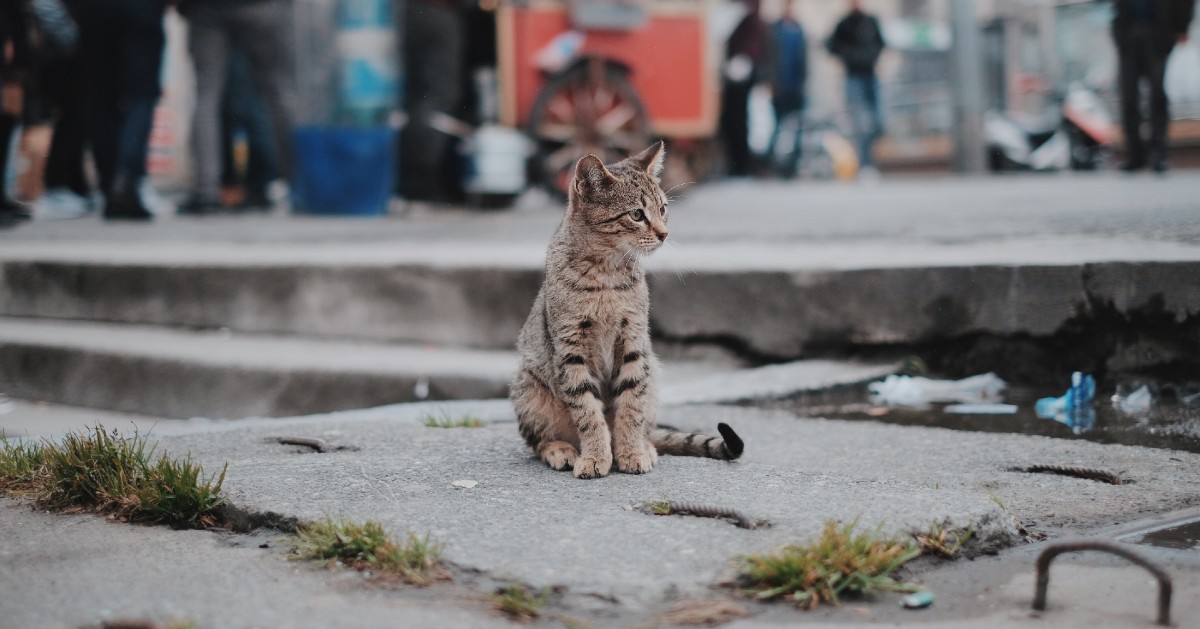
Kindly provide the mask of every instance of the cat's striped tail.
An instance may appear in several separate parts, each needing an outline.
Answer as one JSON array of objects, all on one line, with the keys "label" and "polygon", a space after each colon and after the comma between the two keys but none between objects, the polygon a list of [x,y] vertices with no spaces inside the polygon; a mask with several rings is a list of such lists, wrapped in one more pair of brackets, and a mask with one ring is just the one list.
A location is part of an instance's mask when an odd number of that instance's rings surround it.
[{"label": "cat's striped tail", "polygon": [[719,423],[717,427],[721,437],[714,437],[696,433],[688,433],[666,426],[660,425],[650,432],[650,438],[659,454],[704,457],[722,460],[734,460],[741,456],[745,447],[740,437],[725,423]]}]

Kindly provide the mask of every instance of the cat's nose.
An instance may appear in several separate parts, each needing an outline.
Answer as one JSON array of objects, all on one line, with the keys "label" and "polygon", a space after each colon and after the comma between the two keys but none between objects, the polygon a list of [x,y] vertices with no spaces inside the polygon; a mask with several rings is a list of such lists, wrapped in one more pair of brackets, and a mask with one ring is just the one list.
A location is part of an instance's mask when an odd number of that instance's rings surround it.
[{"label": "cat's nose", "polygon": [[660,241],[661,242],[665,241],[668,236],[668,232],[664,231],[655,231],[655,234]]}]

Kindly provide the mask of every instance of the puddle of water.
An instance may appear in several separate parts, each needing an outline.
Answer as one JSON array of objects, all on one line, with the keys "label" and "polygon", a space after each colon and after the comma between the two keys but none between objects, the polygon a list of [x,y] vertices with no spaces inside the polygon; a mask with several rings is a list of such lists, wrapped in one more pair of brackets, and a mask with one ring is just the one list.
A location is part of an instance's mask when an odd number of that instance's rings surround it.
[{"label": "puddle of water", "polygon": [[1171,549],[1188,550],[1200,550],[1200,519],[1124,536],[1120,540],[1139,544]]},{"label": "puddle of water", "polygon": [[[1081,434],[1058,422],[1038,418],[1034,411],[1034,404],[1038,398],[1061,396],[1063,391],[1016,387],[1010,387],[1005,391],[1004,402],[1018,406],[1013,414],[962,414],[945,412],[946,405],[934,405],[925,409],[876,406],[868,403],[865,388],[845,388],[808,395],[765,405],[790,411],[802,416],[854,420],[868,420],[907,425],[925,426],[985,432],[1018,433],[1171,449],[1200,453],[1200,405],[1188,404],[1164,385],[1148,413],[1137,418],[1119,411],[1110,401],[1113,391],[1098,392],[1095,405],[1096,421],[1094,428]],[[1129,386],[1122,386],[1121,390],[1134,390]]]}]

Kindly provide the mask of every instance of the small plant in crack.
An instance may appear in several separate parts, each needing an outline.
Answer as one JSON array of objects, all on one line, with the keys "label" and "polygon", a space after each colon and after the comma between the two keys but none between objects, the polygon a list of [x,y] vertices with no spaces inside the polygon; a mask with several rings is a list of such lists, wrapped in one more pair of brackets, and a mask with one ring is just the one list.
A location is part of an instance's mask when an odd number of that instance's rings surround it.
[{"label": "small plant in crack", "polygon": [[865,533],[855,532],[856,520],[841,526],[832,521],[827,522],[820,536],[805,544],[790,545],[773,554],[748,556],[741,559],[741,572],[737,581],[745,592],[761,600],[788,600],[805,609],[813,609],[822,603],[839,604],[840,596],[848,593],[868,594],[880,591],[916,591],[917,586],[898,581],[891,575],[903,564],[920,555],[920,549],[910,542],[881,537],[879,529]]},{"label": "small plant in crack", "polygon": [[485,422],[475,416],[468,414],[456,417],[446,410],[442,409],[436,413],[428,412],[421,416],[421,420],[424,426],[434,428],[479,428],[484,426]]},{"label": "small plant in crack", "polygon": [[548,601],[548,594],[544,591],[535,593],[527,587],[519,585],[511,585],[497,589],[493,596],[493,600],[497,609],[514,620],[523,621],[531,621],[539,617],[541,610]]},{"label": "small plant in crack", "polygon": [[664,498],[646,503],[646,508],[648,508],[652,514],[661,516],[670,515],[672,512],[671,500]]},{"label": "small plant in crack", "polygon": [[41,443],[9,439],[0,431],[0,490],[21,493],[33,492],[38,486],[38,481],[43,475],[47,451]]},{"label": "small plant in crack", "polygon": [[946,527],[936,521],[931,523],[927,530],[914,532],[912,536],[924,554],[939,556],[948,559],[952,559],[956,557],[963,547],[972,537],[974,533],[973,524],[964,529],[954,529]]},{"label": "small plant in crack", "polygon": [[358,523],[343,519],[326,519],[298,527],[293,552],[302,559],[333,560],[363,571],[373,570],[384,576],[394,576],[411,585],[424,586],[446,577],[448,573],[439,565],[443,545],[430,540],[430,535],[420,536],[411,533],[402,541],[394,539],[379,522],[370,520]]},{"label": "small plant in crack", "polygon": [[162,523],[181,528],[202,528],[217,525],[217,510],[224,502],[221,490],[225,477],[225,469],[218,475],[205,478],[203,468],[188,457],[181,459],[162,454],[157,456],[142,435],[123,436],[116,430],[109,432],[98,426],[82,433],[68,433],[61,444],[46,442],[39,444],[4,442],[0,448],[0,489],[31,493],[39,506],[60,511],[88,511],[110,514],[120,519],[136,522]]}]

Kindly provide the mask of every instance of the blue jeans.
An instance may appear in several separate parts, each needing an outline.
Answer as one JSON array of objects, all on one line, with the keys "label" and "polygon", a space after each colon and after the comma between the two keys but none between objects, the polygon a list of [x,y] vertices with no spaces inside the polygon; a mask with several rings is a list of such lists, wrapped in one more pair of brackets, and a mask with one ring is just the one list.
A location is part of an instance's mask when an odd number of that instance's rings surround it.
[{"label": "blue jeans", "polygon": [[863,167],[874,166],[873,149],[875,142],[884,134],[884,126],[878,78],[873,74],[846,73],[846,101],[851,119],[860,161]]}]

